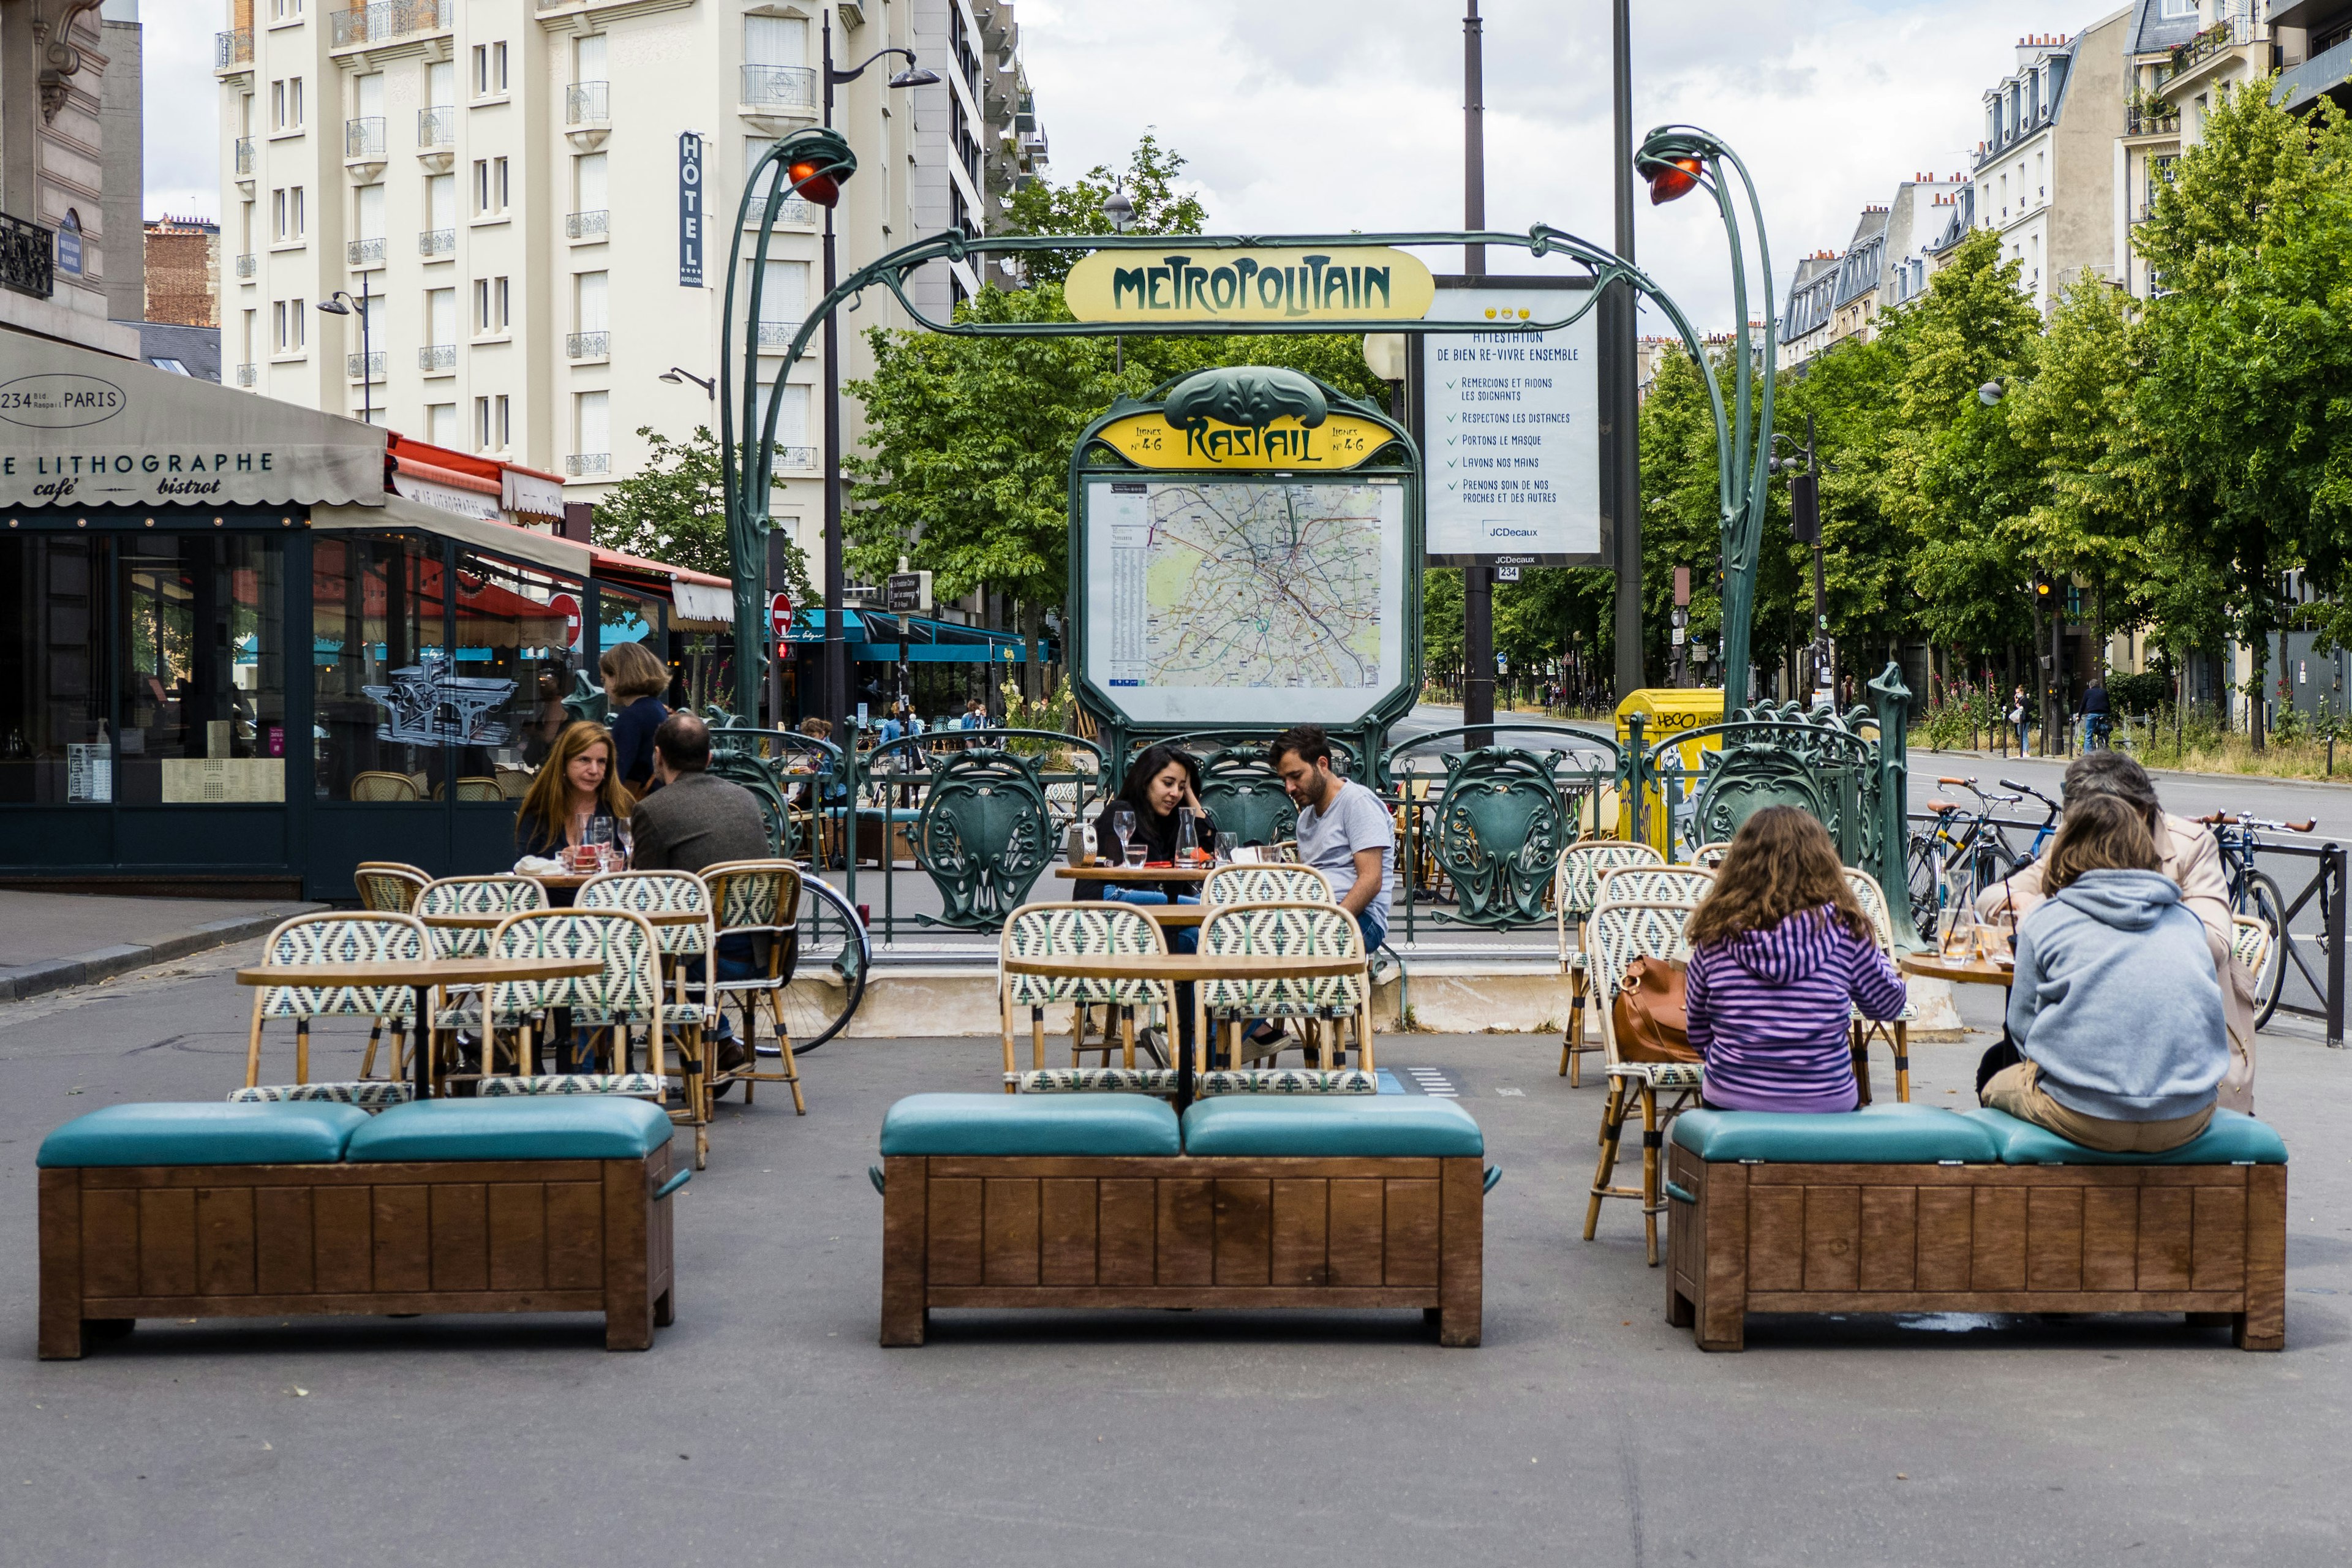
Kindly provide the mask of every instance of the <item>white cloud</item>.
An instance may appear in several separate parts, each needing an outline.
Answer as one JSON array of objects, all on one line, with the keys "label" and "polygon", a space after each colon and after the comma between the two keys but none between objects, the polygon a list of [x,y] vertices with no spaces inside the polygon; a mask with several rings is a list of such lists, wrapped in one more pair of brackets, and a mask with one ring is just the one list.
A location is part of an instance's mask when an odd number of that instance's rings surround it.
[{"label": "white cloud", "polygon": [[143,71],[144,216],[220,216],[217,127],[219,97],[214,68],[215,33],[225,25],[225,6],[184,0],[152,1],[142,8]]}]

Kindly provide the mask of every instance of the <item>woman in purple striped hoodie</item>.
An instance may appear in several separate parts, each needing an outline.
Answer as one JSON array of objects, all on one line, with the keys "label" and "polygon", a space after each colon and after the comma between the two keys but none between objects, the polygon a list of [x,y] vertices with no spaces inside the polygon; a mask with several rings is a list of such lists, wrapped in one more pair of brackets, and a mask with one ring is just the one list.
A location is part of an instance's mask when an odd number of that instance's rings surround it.
[{"label": "woman in purple striped hoodie", "polygon": [[1906,984],[1874,942],[1867,918],[1848,887],[1832,841],[1813,816],[1791,806],[1769,806],[1754,814],[1739,830],[1688,927],[1692,949],[1686,977],[1688,1036],[1706,1063],[1705,1102],[1715,1109],[1799,1112],[1853,1111],[1859,1099],[1848,1044],[1852,1007],[1876,1020],[1896,1017],[1906,1001]]}]

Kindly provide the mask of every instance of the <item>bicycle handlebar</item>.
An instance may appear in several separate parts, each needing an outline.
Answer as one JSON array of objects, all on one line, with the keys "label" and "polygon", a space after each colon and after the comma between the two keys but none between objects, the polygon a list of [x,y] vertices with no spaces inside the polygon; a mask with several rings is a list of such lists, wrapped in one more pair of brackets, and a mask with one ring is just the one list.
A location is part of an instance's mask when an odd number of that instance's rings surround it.
[{"label": "bicycle handlebar", "polygon": [[2215,812],[2193,819],[2200,824],[2210,826],[2236,826],[2309,835],[2315,827],[2315,818],[2294,821],[2257,818],[2249,815]]}]

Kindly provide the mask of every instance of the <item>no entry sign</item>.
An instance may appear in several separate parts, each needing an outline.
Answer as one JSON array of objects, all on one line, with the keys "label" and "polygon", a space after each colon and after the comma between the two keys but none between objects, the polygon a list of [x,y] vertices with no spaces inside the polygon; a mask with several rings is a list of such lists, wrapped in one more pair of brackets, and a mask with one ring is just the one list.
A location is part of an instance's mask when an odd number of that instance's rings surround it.
[{"label": "no entry sign", "polygon": [[793,615],[793,606],[787,595],[781,593],[771,595],[769,608],[772,636],[779,645],[787,640]]},{"label": "no entry sign", "polygon": [[581,606],[575,596],[566,594],[557,594],[550,598],[549,610],[563,616],[566,624],[567,647],[576,649],[581,644],[583,622]]}]

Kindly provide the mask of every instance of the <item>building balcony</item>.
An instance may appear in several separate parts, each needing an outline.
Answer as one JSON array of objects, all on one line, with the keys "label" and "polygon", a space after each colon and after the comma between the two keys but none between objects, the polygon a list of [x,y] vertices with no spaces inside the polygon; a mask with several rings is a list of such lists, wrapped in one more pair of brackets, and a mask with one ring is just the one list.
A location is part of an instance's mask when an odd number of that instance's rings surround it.
[{"label": "building balcony", "polygon": [[388,244],[383,237],[348,240],[346,247],[348,268],[356,270],[381,269],[386,265]]},{"label": "building balcony", "polygon": [[250,65],[253,58],[253,30],[248,26],[215,33],[215,69],[221,70],[242,65]]},{"label": "building balcony", "polygon": [[800,321],[762,321],[758,323],[756,336],[759,348],[782,350],[788,347],[803,324]]},{"label": "building balcony", "polygon": [[452,228],[438,228],[420,231],[418,237],[418,249],[420,256],[428,258],[446,258],[454,256],[456,229]]},{"label": "building balcony", "polygon": [[40,299],[52,298],[55,290],[54,230],[0,212],[0,288]]},{"label": "building balcony", "polygon": [[751,111],[782,114],[790,117],[814,118],[817,107],[816,72],[809,68],[746,64],[740,68],[740,104]]},{"label": "building balcony", "polygon": [[564,226],[567,238],[576,242],[602,242],[609,237],[609,211],[600,210],[572,213],[566,216]]},{"label": "building balcony", "polygon": [[577,478],[591,478],[608,476],[611,469],[610,455],[606,453],[581,453],[566,456],[564,467],[567,476]]},{"label": "building balcony", "polygon": [[452,105],[436,105],[420,109],[417,119],[417,156],[430,173],[447,173],[454,165],[454,137],[457,111]]},{"label": "building balcony", "polygon": [[566,90],[566,123],[572,127],[609,122],[609,84],[604,81],[584,81],[569,84]]},{"label": "building balcony", "polygon": [[782,469],[813,471],[820,467],[820,450],[814,447],[777,445],[773,449],[776,467]]},{"label": "building balcony", "polygon": [[601,330],[568,334],[566,340],[566,354],[568,359],[581,362],[607,360],[609,356],[609,331]]},{"label": "building balcony", "polygon": [[372,160],[381,163],[386,157],[386,134],[384,119],[379,116],[348,119],[344,124],[344,156],[347,162]]},{"label": "building balcony", "polygon": [[2189,74],[2230,48],[2249,42],[2250,29],[2246,17],[2233,16],[2225,18],[2200,31],[2186,43],[2174,47],[2170,52],[2169,71],[2167,85]]},{"label": "building balcony", "polygon": [[2180,115],[2178,106],[2166,106],[2160,110],[2147,110],[2136,105],[2127,108],[2126,136],[2178,134],[2180,124]]},{"label": "building balcony", "polygon": [[254,139],[250,136],[243,136],[236,139],[234,144],[234,164],[236,175],[241,179],[248,179],[254,174],[255,162],[255,149]]},{"label": "building balcony", "polygon": [[451,29],[456,0],[376,0],[371,4],[353,5],[331,16],[331,47],[338,49],[390,42],[425,33]]},{"label": "building balcony", "polygon": [[417,350],[418,369],[426,374],[453,374],[457,362],[457,349],[455,343],[424,345]]},{"label": "building balcony", "polygon": [[2279,77],[2272,90],[2272,102],[2291,111],[2298,111],[2352,78],[2352,37],[2315,55]]},{"label": "building balcony", "polygon": [[[776,221],[779,226],[814,226],[819,221],[819,209],[803,198],[788,194],[778,205]],[[744,227],[754,231],[760,225],[764,210],[763,201],[756,200],[745,209]]]},{"label": "building balcony", "polygon": [[257,367],[253,362],[236,364],[234,371],[234,384],[244,387],[251,387],[256,385],[257,381]]},{"label": "building balcony", "polygon": [[348,378],[354,381],[363,380],[373,383],[380,383],[385,379],[386,366],[386,351],[374,351],[362,353],[350,353],[346,355],[346,374]]},{"label": "building balcony", "polygon": [[257,275],[257,257],[251,252],[236,256],[234,259],[234,275],[240,279],[252,279]]}]

